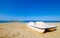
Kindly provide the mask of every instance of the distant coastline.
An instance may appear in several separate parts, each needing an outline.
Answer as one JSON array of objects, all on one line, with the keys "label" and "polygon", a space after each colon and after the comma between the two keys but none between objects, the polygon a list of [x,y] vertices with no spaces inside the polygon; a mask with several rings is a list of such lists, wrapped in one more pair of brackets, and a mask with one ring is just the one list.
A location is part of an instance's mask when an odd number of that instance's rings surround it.
[{"label": "distant coastline", "polygon": [[34,20],[36,21],[31,20],[25,21],[27,20],[21,21],[6,21],[2,20],[4,21],[0,21],[0,23],[5,23],[16,22],[25,22],[23,23],[27,22],[25,23],[30,22],[60,22],[60,21],[44,21]]}]

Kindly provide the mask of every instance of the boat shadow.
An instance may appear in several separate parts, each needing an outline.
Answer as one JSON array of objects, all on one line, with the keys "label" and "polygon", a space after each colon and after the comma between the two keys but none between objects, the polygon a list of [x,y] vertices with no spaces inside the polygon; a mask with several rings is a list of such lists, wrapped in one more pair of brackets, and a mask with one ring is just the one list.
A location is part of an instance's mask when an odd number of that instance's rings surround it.
[{"label": "boat shadow", "polygon": [[51,31],[47,29],[46,29],[44,33],[52,32],[58,30],[56,29],[55,29]]}]

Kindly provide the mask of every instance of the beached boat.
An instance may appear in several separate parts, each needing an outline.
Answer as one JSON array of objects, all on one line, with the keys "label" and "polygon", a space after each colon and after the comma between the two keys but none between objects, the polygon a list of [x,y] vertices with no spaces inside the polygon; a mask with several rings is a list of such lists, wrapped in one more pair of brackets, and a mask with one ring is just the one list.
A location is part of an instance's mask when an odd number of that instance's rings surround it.
[{"label": "beached boat", "polygon": [[36,31],[41,32],[39,33],[44,33],[46,29],[50,30],[51,31],[56,30],[54,29],[58,26],[54,25],[50,25],[43,22],[29,22],[27,25],[28,27],[35,30]]}]

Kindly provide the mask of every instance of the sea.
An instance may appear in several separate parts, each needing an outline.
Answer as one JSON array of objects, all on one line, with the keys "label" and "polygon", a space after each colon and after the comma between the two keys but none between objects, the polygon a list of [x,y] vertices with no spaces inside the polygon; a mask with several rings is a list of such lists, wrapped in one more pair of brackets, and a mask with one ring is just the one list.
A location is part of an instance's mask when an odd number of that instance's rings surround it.
[{"label": "sea", "polygon": [[6,23],[17,22],[21,22],[19,23],[23,22],[22,23],[34,22],[46,22],[50,23],[51,22],[51,23],[60,22],[60,21],[35,21],[37,20],[33,21],[32,21],[28,20],[30,21],[0,21],[0,23]]}]

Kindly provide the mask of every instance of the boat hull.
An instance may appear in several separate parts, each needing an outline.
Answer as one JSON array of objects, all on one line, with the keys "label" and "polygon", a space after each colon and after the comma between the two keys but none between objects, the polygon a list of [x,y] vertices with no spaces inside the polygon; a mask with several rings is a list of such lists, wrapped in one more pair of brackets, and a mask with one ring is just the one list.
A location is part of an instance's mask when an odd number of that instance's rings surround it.
[{"label": "boat hull", "polygon": [[45,29],[39,29],[28,25],[28,27],[38,32],[43,33],[45,32]]}]

